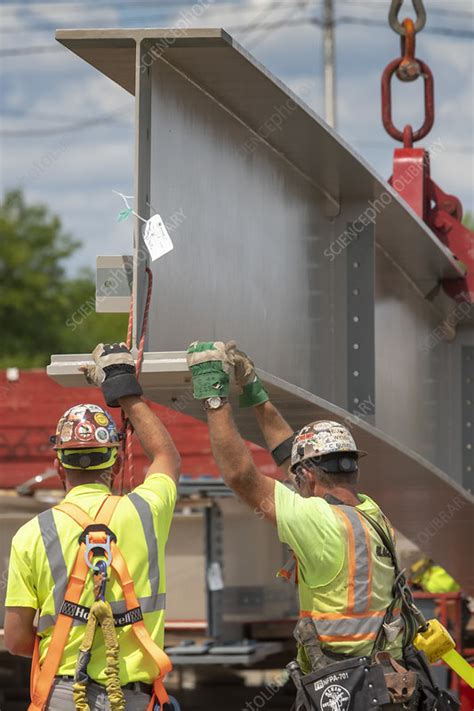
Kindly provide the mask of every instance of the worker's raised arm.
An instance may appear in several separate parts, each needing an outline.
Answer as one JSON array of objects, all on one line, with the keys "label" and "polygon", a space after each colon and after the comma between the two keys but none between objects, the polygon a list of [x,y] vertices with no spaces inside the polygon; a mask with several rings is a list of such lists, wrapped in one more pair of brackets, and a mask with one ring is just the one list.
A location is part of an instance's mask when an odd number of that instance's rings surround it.
[{"label": "worker's raised arm", "polygon": [[225,345],[221,342],[194,342],[188,349],[188,365],[192,373],[194,397],[202,401],[204,407],[207,412],[212,451],[220,472],[225,482],[236,494],[243,501],[257,512],[261,512],[271,522],[276,523],[274,499],[275,482],[258,471],[246,446],[236,427],[227,398],[229,390],[229,374],[232,366],[227,353]]},{"label": "worker's raised arm", "polygon": [[165,427],[158,417],[140,397],[134,396],[128,396],[119,398],[120,405],[132,424],[144,451],[150,460],[151,464],[146,475],[157,473],[163,473],[168,475],[178,484],[180,473],[180,457],[172,439]]},{"label": "worker's raised arm", "polygon": [[257,422],[264,437],[268,448],[277,464],[286,477],[294,435],[293,430],[278,410],[270,401],[266,390],[256,373],[254,363],[244,352],[239,350],[234,342],[229,342],[226,348],[229,359],[233,365],[236,383],[240,386],[241,390],[239,401],[239,407],[253,407]]},{"label": "worker's raised arm", "polygon": [[81,367],[88,381],[100,387],[108,406],[113,407],[122,407],[134,428],[140,442],[151,463],[147,474],[158,473],[168,474],[177,484],[180,473],[180,457],[172,439],[168,432],[157,416],[141,397],[143,392],[136,376],[134,358],[124,343],[100,344],[93,351],[94,365]]}]

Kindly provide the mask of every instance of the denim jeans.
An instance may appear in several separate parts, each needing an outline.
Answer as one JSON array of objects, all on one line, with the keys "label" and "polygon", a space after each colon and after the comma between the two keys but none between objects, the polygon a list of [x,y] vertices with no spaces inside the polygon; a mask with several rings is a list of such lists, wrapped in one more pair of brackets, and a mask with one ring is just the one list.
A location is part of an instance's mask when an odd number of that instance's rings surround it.
[{"label": "denim jeans", "polygon": [[[47,711],[76,711],[76,707],[73,700],[73,681],[59,677],[55,681],[46,707]],[[87,694],[88,701],[91,711],[110,711],[110,706],[105,687],[90,681],[88,685]],[[126,689],[124,692],[126,711],[146,711],[150,701],[150,696],[140,691]]]}]

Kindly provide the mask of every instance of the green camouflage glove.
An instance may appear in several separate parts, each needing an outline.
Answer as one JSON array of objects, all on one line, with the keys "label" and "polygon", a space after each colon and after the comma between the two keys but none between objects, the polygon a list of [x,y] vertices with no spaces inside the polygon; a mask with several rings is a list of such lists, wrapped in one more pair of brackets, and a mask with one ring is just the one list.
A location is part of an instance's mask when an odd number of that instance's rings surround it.
[{"label": "green camouflage glove", "polygon": [[221,342],[205,342],[195,341],[187,348],[187,363],[192,375],[193,389],[194,398],[202,400],[215,396],[228,397],[229,391],[229,375],[231,367],[226,351],[225,343]]},{"label": "green camouflage glove", "polygon": [[234,368],[234,374],[236,383],[241,387],[242,391],[239,400],[239,406],[243,408],[259,405],[269,400],[268,393],[260,380],[256,374],[254,363],[244,352],[237,349],[235,341],[231,341],[226,344],[226,349],[229,360]]}]

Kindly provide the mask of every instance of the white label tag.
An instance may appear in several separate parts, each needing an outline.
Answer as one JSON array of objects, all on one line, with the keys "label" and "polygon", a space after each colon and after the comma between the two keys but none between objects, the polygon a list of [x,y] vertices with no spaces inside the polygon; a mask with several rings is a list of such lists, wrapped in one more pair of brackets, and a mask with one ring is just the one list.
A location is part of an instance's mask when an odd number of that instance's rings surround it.
[{"label": "white label tag", "polygon": [[150,254],[152,261],[154,261],[172,250],[173,246],[170,236],[160,215],[158,214],[153,216],[145,223],[143,231],[143,238],[146,246]]},{"label": "white label tag", "polygon": [[219,562],[214,562],[209,566],[207,575],[208,581],[208,587],[209,591],[218,591],[223,589],[224,585],[221,568]]}]

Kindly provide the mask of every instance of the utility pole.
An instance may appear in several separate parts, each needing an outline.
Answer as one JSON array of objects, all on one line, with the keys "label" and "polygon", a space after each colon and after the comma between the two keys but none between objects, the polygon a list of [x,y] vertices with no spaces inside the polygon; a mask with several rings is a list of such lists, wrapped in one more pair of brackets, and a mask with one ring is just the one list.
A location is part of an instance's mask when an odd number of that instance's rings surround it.
[{"label": "utility pole", "polygon": [[323,33],[324,61],[324,80],[325,102],[325,120],[331,127],[336,128],[336,104],[335,67],[334,28],[334,7],[333,0],[324,0]]}]

